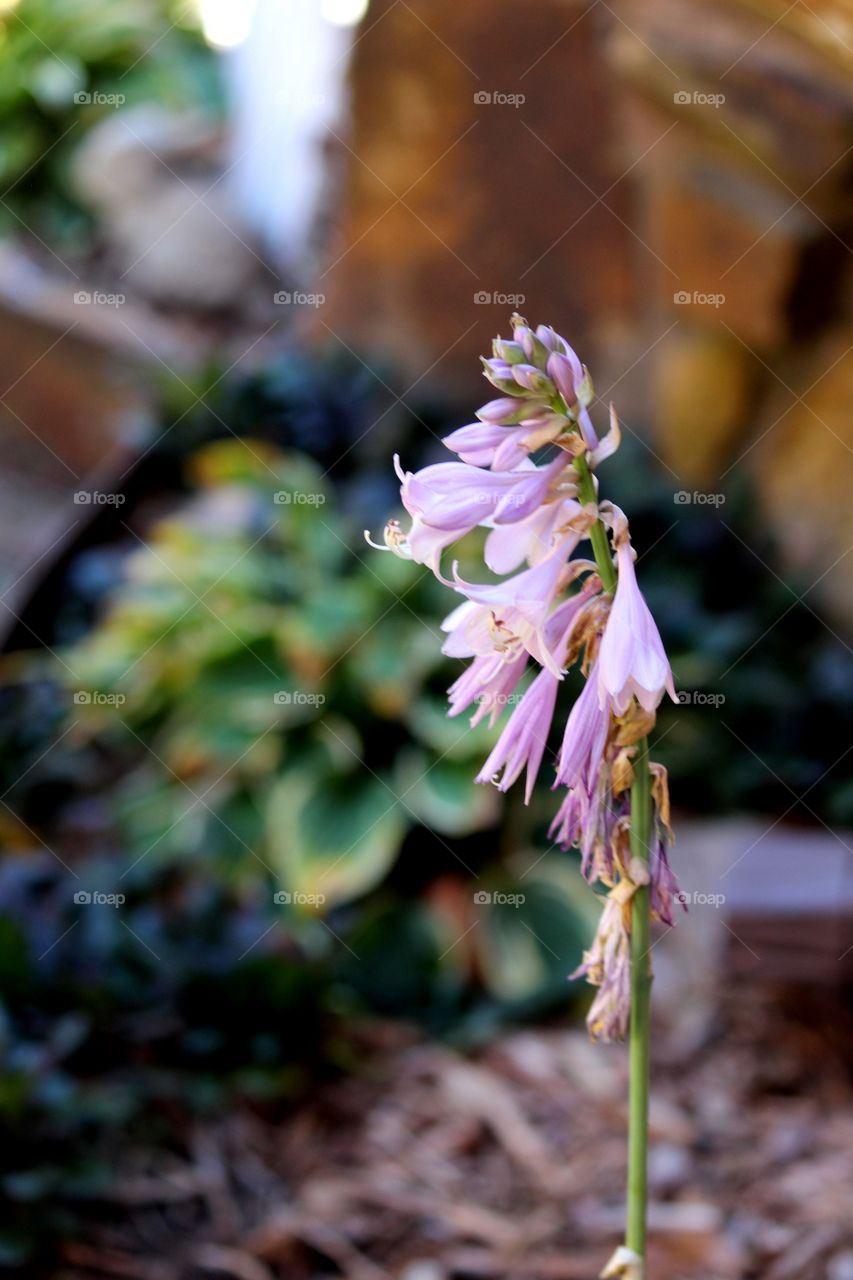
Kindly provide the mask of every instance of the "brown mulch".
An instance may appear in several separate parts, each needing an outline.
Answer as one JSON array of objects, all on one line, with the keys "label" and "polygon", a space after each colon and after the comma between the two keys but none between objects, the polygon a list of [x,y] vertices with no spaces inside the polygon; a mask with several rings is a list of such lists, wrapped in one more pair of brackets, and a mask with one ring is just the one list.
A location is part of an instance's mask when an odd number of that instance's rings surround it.
[{"label": "brown mulch", "polygon": [[[343,1275],[351,1280],[592,1280],[619,1240],[623,1196],[625,1063],[622,1049],[593,1047],[578,1029],[515,1030],[469,1059],[396,1027],[378,1026],[365,1031],[360,1071],[319,1088],[286,1119],[273,1125],[246,1108],[194,1129],[181,1154],[126,1152],[107,1205],[63,1249],[61,1280],[317,1280]],[[785,994],[759,988],[731,994],[702,1046],[675,1059],[663,1043],[658,1050],[652,1116],[649,1280],[853,1280],[853,1089],[849,1067],[850,1023],[839,1002],[799,994],[792,1017]]]}]

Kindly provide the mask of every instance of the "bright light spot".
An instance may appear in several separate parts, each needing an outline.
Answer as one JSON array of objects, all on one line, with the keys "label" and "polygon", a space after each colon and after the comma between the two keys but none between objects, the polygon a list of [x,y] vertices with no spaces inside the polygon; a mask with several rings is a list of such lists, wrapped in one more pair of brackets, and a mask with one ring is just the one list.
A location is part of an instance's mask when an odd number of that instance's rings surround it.
[{"label": "bright light spot", "polygon": [[336,26],[346,27],[356,25],[364,16],[368,8],[369,0],[322,0],[321,9],[323,17]]},{"label": "bright light spot", "polygon": [[220,49],[230,49],[242,44],[250,33],[256,0],[199,0],[200,13],[204,37],[211,46]]}]

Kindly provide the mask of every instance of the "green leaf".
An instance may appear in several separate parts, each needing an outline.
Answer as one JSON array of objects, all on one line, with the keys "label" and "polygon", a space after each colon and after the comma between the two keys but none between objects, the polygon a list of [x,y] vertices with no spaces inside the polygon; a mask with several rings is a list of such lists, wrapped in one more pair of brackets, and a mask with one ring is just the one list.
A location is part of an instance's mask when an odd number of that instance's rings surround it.
[{"label": "green leaf", "polygon": [[505,1001],[544,999],[564,991],[567,998],[572,994],[567,979],[580,962],[583,949],[589,943],[594,926],[592,916],[597,914],[594,897],[570,861],[562,858],[545,858],[524,878],[482,890],[491,900],[477,904],[480,925],[474,932],[485,983],[493,994]]},{"label": "green leaf", "polygon": [[379,779],[361,771],[348,778],[316,777],[289,773],[272,787],[267,810],[268,855],[280,879],[280,888],[293,894],[322,895],[324,909],[362,895],[379,882],[395,860],[407,825],[406,816],[393,791]]},{"label": "green leaf", "polygon": [[496,825],[500,812],[499,795],[495,787],[475,785],[474,778],[478,766],[469,761],[457,763],[449,759],[432,761],[426,753],[411,749],[403,755],[398,764],[398,791],[404,806],[428,828],[448,836],[462,836]]}]

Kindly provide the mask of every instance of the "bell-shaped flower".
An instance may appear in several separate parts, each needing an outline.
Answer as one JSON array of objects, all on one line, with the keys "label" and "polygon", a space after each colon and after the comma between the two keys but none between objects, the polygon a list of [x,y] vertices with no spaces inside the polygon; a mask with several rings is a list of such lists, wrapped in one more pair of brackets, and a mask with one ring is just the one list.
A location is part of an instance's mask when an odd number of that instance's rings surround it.
[{"label": "bell-shaped flower", "polygon": [[529,801],[543,757],[554,712],[559,681],[548,669],[542,669],[527,690],[511,716],[476,780],[479,783],[495,782],[500,791],[507,791],[526,765],[525,804]]},{"label": "bell-shaped flower", "polygon": [[[506,574],[512,572],[525,561],[532,567],[548,557],[559,539],[566,536],[568,522],[581,514],[580,504],[570,498],[546,504],[522,521],[512,525],[496,525],[487,536],[484,551],[484,559],[489,569],[496,574]],[[575,544],[581,539],[578,533]]]},{"label": "bell-shaped flower", "polygon": [[469,722],[474,726],[488,715],[490,726],[494,724],[513,694],[528,664],[528,656],[525,652],[507,662],[499,652],[476,656],[448,691],[450,708],[448,714],[451,718],[458,715],[476,702],[477,709]]},{"label": "bell-shaped flower", "polygon": [[[491,630],[495,643],[492,647],[523,648],[558,679],[562,679],[562,668],[551,652],[544,629],[554,600],[564,583],[567,573],[567,559],[577,542],[577,535],[571,534],[559,541],[549,555],[538,564],[496,584],[469,583],[460,578],[454,565],[454,580],[457,590],[482,611],[478,614],[471,611],[461,612],[455,620],[451,635],[458,635],[457,627],[462,624],[467,640],[477,632],[482,636],[484,627]],[[443,652],[453,652],[446,641]]]},{"label": "bell-shaped flower", "polygon": [[656,624],[637,584],[632,547],[626,537],[617,546],[618,581],[613,603],[602,640],[598,661],[598,688],[601,708],[612,706],[617,715],[624,714],[634,695],[646,712],[655,711],[665,691],[677,702],[671,671]]},{"label": "bell-shaped flower", "polygon": [[546,466],[523,465],[511,472],[493,472],[459,462],[440,463],[428,466],[415,473],[403,472],[395,455],[395,465],[402,483],[401,494],[404,505],[411,516],[434,528],[445,530],[471,529],[487,520],[497,523],[513,523],[531,514],[543,503],[550,487],[567,462],[559,456]]},{"label": "bell-shaped flower", "polygon": [[597,662],[590,671],[589,676],[569,715],[558,759],[556,785],[565,785],[571,789],[582,788],[589,798],[596,792],[598,775],[602,765],[610,722],[609,706],[599,703]]}]

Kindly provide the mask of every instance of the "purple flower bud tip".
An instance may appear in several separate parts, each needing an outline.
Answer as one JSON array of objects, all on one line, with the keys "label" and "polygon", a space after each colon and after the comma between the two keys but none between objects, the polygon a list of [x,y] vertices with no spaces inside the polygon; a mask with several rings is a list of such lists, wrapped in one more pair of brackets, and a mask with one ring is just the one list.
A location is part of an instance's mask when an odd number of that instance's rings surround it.
[{"label": "purple flower bud tip", "polygon": [[549,357],[547,363],[547,372],[569,409],[576,404],[577,398],[575,382],[575,373],[571,361],[564,355],[554,352]]},{"label": "purple flower bud tip", "polygon": [[536,367],[525,363],[521,363],[511,366],[511,375],[519,386],[536,394],[546,394],[551,391],[551,384],[549,378]]}]

